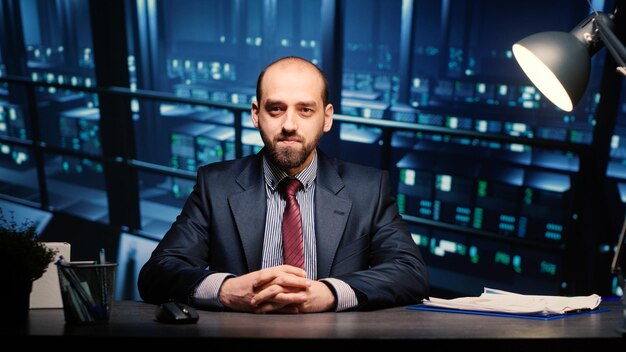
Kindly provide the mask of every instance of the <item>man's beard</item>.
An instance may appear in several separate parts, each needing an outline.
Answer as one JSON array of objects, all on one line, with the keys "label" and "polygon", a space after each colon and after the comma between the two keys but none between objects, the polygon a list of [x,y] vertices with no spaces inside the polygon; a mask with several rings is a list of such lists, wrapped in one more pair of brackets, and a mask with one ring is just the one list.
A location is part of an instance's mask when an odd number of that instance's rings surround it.
[{"label": "man's beard", "polygon": [[[283,133],[276,136],[270,141],[268,137],[261,131],[261,135],[265,145],[265,154],[273,164],[283,170],[288,170],[297,168],[303,164],[314,149],[322,135],[322,131],[309,143],[301,136],[296,133],[287,134]],[[288,138],[292,139],[296,138],[301,145],[287,146],[278,147],[279,140],[280,141]]]}]

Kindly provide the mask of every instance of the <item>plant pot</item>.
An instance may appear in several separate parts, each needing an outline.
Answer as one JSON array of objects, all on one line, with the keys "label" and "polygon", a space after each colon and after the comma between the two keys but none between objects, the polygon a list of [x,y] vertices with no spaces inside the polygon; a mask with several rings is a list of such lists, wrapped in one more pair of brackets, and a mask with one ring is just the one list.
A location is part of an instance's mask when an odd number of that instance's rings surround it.
[{"label": "plant pot", "polygon": [[4,329],[17,330],[22,330],[26,328],[28,320],[30,297],[33,281],[30,279],[14,279],[6,282],[2,290],[0,290],[0,301],[5,303],[3,310],[3,314],[0,315],[0,324]]}]

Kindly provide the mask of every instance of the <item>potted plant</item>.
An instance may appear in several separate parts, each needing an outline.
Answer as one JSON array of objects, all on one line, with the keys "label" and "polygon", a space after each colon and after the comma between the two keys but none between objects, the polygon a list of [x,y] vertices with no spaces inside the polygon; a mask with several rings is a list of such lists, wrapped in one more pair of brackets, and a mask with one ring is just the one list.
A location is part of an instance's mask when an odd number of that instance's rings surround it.
[{"label": "potted plant", "polygon": [[0,257],[5,262],[0,267],[0,276],[3,282],[3,288],[0,292],[0,298],[7,309],[0,319],[3,326],[10,326],[19,327],[27,321],[30,294],[33,281],[42,276],[48,265],[55,258],[55,251],[46,247],[43,243],[39,242],[35,224],[28,220],[19,225],[15,220],[13,214],[8,220],[0,207]]}]

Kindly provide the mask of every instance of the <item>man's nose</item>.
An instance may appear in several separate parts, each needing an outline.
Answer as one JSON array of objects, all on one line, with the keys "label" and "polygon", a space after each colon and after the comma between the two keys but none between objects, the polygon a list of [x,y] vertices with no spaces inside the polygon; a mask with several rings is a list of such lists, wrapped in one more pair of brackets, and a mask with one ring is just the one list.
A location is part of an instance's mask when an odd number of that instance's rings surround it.
[{"label": "man's nose", "polygon": [[284,130],[289,131],[293,131],[297,130],[298,126],[297,125],[297,116],[296,112],[291,109],[288,109],[285,115],[285,119],[282,126]]}]

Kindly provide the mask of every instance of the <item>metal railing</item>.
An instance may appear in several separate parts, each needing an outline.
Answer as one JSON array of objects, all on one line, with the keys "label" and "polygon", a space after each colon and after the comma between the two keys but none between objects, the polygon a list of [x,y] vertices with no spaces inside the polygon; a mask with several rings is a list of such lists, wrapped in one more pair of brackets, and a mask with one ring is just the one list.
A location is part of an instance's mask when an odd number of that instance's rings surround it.
[{"label": "metal railing", "polygon": [[[234,115],[235,143],[236,156],[240,157],[242,153],[241,133],[243,128],[241,122],[242,114],[250,109],[250,105],[210,101],[198,99],[178,97],[170,93],[115,87],[88,87],[32,80],[27,78],[8,76],[1,76],[0,82],[22,86],[27,89],[29,120],[33,130],[31,134],[33,138],[27,140],[5,136],[0,136],[1,143],[29,148],[35,154],[42,208],[47,209],[49,205],[43,159],[45,153],[93,160],[105,164],[122,164],[140,171],[181,178],[195,180],[196,173],[136,159],[126,159],[122,157],[108,157],[49,145],[39,137],[36,90],[42,88],[54,88],[58,90],[75,91],[91,94],[120,96],[129,98],[198,106],[228,110]],[[381,129],[381,154],[387,161],[382,161],[383,167],[392,168],[389,164],[393,134],[397,131],[419,132],[479,140],[491,141],[504,144],[518,144],[532,147],[573,152],[580,156],[590,152],[590,145],[532,138],[512,136],[457,129],[421,124],[378,119],[373,119],[337,114],[334,118],[335,123],[346,123]],[[510,242],[511,238],[492,234],[484,231],[408,215],[404,215],[405,219],[413,223],[472,233],[495,240]],[[537,247],[562,248],[562,245],[555,246],[525,239],[523,243]]]}]

